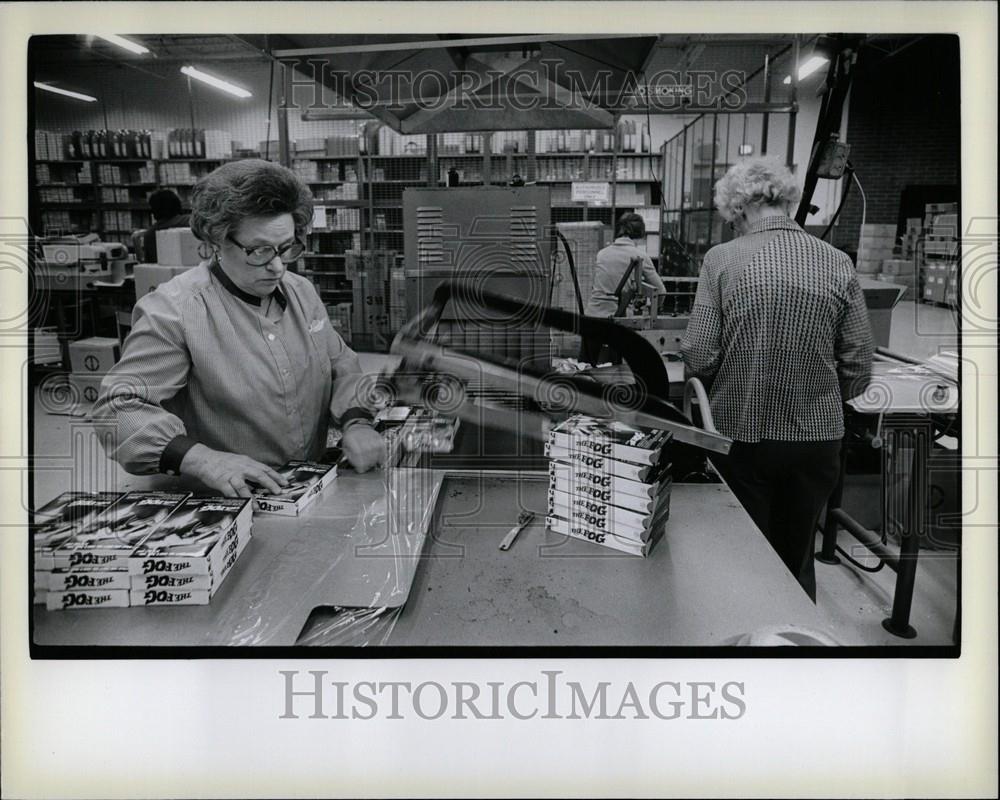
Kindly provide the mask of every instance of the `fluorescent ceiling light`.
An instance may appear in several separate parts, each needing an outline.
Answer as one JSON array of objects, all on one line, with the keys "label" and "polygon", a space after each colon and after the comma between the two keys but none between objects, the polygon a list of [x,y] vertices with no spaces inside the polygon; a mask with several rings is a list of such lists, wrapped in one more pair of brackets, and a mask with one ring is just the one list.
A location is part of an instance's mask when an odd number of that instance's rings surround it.
[{"label": "fluorescent ceiling light", "polygon": [[252,96],[250,92],[244,89],[226,81],[203,72],[191,66],[183,66],[180,71],[184,74],[196,79],[223,91],[234,95],[240,98],[248,98]]},{"label": "fluorescent ceiling light", "polygon": [[108,35],[94,34],[96,37],[118,46],[133,53],[141,55],[150,52],[148,48],[142,45],[124,38],[120,36],[111,34]]},{"label": "fluorescent ceiling light", "polygon": [[66,90],[35,81],[33,84],[35,88],[47,91],[64,96],[88,102],[97,102],[97,98],[92,96]]},{"label": "fluorescent ceiling light", "polygon": [[[798,77],[800,81],[812,74],[829,62],[828,58],[816,55],[807,60],[799,69]],[[783,82],[785,85],[791,84],[791,76],[786,76]]]}]

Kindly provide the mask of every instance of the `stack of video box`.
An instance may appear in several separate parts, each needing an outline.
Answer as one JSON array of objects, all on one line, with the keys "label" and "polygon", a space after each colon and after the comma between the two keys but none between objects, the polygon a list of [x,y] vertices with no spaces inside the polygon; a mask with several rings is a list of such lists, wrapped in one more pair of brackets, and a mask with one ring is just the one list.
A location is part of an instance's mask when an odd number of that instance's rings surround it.
[{"label": "stack of video box", "polygon": [[672,435],[667,431],[637,429],[612,420],[600,420],[578,415],[560,424],[550,432],[546,445],[546,454],[549,459],[549,484],[547,526],[554,532],[591,542],[629,554],[646,557],[662,536],[669,516],[671,483],[668,451]]},{"label": "stack of video box", "polygon": [[252,535],[252,501],[248,498],[187,498],[133,551],[128,561],[130,606],[163,605],[201,605],[208,604],[246,547]]},{"label": "stack of video box", "polygon": [[[129,559],[133,551],[190,495],[186,492],[148,492],[136,491],[122,495],[99,512],[84,519],[60,543],[49,542],[41,554],[43,564],[51,565],[46,606],[49,610],[73,608],[126,607],[130,605]],[[36,538],[36,562],[39,557]]]},{"label": "stack of video box", "polygon": [[126,494],[69,492],[59,496],[34,514],[35,602],[44,603],[49,610],[150,605],[208,604],[251,537],[252,503],[246,498],[192,498],[188,492],[135,491]]},{"label": "stack of video box", "polygon": [[94,579],[91,575],[81,574],[70,581],[60,574],[53,577],[55,554],[78,530],[85,527],[120,498],[122,494],[113,492],[72,492],[65,492],[50,501],[32,515],[30,530],[32,538],[34,554],[33,583],[34,603],[46,605],[49,592],[79,588],[104,588],[115,580]]}]

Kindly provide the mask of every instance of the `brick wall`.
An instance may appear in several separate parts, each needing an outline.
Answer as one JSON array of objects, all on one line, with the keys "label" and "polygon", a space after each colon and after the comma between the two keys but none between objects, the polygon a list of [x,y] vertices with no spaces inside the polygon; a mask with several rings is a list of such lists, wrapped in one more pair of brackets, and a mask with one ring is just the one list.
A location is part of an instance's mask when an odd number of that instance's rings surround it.
[{"label": "brick wall", "polygon": [[[959,44],[957,36],[933,35],[922,40],[891,58],[871,48],[864,49],[851,90],[847,138],[852,147],[851,160],[867,195],[867,223],[900,223],[912,210],[925,202],[956,200],[960,166],[959,71]],[[863,203],[854,185],[833,236],[834,244],[851,251],[856,250]],[[905,192],[909,210],[901,208]]]}]

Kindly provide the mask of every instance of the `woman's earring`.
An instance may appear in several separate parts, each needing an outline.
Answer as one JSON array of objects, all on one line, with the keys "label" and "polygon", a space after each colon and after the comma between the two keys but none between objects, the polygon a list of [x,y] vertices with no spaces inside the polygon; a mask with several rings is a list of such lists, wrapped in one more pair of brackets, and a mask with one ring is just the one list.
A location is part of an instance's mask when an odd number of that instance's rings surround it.
[{"label": "woman's earring", "polygon": [[217,251],[205,242],[200,242],[198,246],[198,254],[200,258],[206,260],[214,254],[217,256]]}]

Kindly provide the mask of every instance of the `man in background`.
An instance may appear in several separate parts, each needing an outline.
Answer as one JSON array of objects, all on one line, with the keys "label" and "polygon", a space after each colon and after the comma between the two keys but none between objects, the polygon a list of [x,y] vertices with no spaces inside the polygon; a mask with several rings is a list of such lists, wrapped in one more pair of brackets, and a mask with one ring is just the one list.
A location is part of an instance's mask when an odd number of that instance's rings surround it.
[{"label": "man in background", "polygon": [[182,203],[177,194],[168,189],[160,189],[155,191],[150,195],[148,200],[154,222],[150,228],[136,232],[133,237],[137,257],[141,263],[153,263],[157,262],[156,231],[173,228],[190,227],[190,215],[183,213]]},{"label": "man in background", "polygon": [[[620,298],[616,293],[634,260],[640,260],[643,282],[652,285],[657,293],[656,303],[665,292],[664,284],[644,247],[646,236],[645,223],[641,216],[631,211],[619,216],[616,227],[616,237],[612,244],[599,251],[596,258],[591,295],[585,311],[587,316],[609,318],[617,313]],[[584,341],[581,356],[582,360],[595,365],[600,359],[600,343]]]}]

